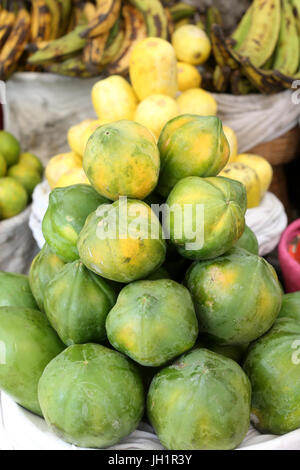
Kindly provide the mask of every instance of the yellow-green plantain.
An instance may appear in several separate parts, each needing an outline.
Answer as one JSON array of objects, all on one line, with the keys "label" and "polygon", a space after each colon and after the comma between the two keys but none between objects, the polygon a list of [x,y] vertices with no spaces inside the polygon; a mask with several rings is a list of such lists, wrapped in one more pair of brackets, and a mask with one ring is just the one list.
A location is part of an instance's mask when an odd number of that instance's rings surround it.
[{"label": "yellow-green plantain", "polygon": [[61,12],[61,7],[57,0],[44,0],[47,5],[51,13],[51,35],[50,39],[52,40],[57,38],[60,34],[60,27],[62,11]]},{"label": "yellow-green plantain", "polygon": [[225,37],[223,30],[221,26],[217,24],[213,24],[211,27],[211,36],[212,48],[217,64],[221,67],[227,66],[234,70],[238,68],[238,63],[235,57],[233,57],[229,42]]},{"label": "yellow-green plantain", "polygon": [[67,31],[68,24],[70,19],[72,7],[72,0],[56,0],[60,8],[61,13],[60,17],[59,30],[59,36],[60,36],[64,35]]},{"label": "yellow-green plantain", "polygon": [[241,60],[242,70],[243,72],[249,80],[261,93],[266,94],[272,94],[280,91],[282,88],[279,84],[275,79],[273,70],[269,71],[259,68],[254,66],[249,59],[245,57],[241,57],[240,62]]},{"label": "yellow-green plantain", "polygon": [[30,64],[40,64],[51,61],[55,61],[65,56],[81,50],[85,47],[87,40],[81,37],[80,33],[86,28],[86,25],[76,26],[75,30],[60,38],[50,42],[43,48],[34,53],[28,60]]},{"label": "yellow-green plantain", "polygon": [[296,18],[293,12],[293,7],[289,0],[285,0],[282,4],[281,26],[279,35],[279,39],[275,53],[275,56],[273,64],[273,69],[280,71],[283,75],[293,75],[298,70],[299,58],[299,36]]},{"label": "yellow-green plantain", "polygon": [[235,30],[231,36],[231,37],[235,42],[233,47],[238,50],[241,46],[246,38],[249,32],[250,27],[252,23],[252,17],[253,9],[251,4],[250,6],[243,16],[240,22]]},{"label": "yellow-green plantain", "polygon": [[212,6],[207,9],[206,14],[206,20],[205,29],[207,34],[211,39],[211,28],[213,24],[217,24],[221,26],[222,26],[222,17],[220,12],[218,8]]},{"label": "yellow-green plantain", "polygon": [[150,37],[160,37],[164,39],[168,39],[168,22],[166,14],[162,5],[159,0],[129,0],[130,3],[135,7],[143,14],[147,27],[147,35]]},{"label": "yellow-green plantain", "polygon": [[183,2],[180,2],[170,7],[169,10],[171,14],[172,20],[175,22],[179,21],[185,18],[188,18],[193,17],[196,12],[196,8]]},{"label": "yellow-green plantain", "polygon": [[49,72],[65,76],[75,77],[88,78],[99,74],[99,70],[95,73],[91,73],[86,67],[86,65],[83,61],[82,55],[80,55],[66,60],[62,62],[56,63],[52,63],[45,66],[44,69]]},{"label": "yellow-green plantain", "polygon": [[255,88],[249,80],[244,76],[242,74],[241,70],[236,70],[231,73],[230,80],[230,85],[231,93],[234,95],[246,95],[252,92],[256,92]]},{"label": "yellow-green plantain", "polygon": [[255,67],[260,67],[265,63],[274,52],[278,39],[281,20],[281,4],[280,0],[253,0],[252,10],[251,24],[247,35],[241,45],[237,50],[240,55],[249,59]]},{"label": "yellow-green plantain", "polygon": [[121,48],[124,41],[124,29],[120,29],[117,34],[114,38],[110,43],[108,42],[104,51],[103,56],[101,61],[101,65],[106,65],[113,62],[117,56]]},{"label": "yellow-green plantain", "polygon": [[213,83],[214,87],[217,92],[223,93],[227,90],[230,79],[231,71],[230,67],[227,66],[221,67],[218,65],[216,65],[213,75]]},{"label": "yellow-green plantain", "polygon": [[0,47],[1,49],[3,45],[9,36],[11,32],[16,19],[15,5],[14,2],[10,2],[6,8],[3,7],[0,14]]},{"label": "yellow-green plantain", "polygon": [[92,39],[89,39],[83,51],[83,61],[86,65],[86,69],[92,73],[96,74],[103,68],[100,64],[103,57],[104,52],[109,32],[105,33]]}]

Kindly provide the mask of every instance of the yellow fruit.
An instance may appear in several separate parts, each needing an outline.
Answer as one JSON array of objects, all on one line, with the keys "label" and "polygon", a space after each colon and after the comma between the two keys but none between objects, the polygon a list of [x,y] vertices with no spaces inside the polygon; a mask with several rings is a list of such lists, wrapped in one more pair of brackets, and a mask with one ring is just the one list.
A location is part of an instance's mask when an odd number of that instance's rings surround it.
[{"label": "yellow fruit", "polygon": [[238,142],[236,134],[233,130],[233,129],[225,125],[223,125],[223,130],[227,139],[229,143],[230,149],[230,155],[228,163],[235,161],[238,153]]},{"label": "yellow fruit", "polygon": [[57,183],[55,187],[64,187],[71,186],[77,184],[86,184],[90,185],[90,183],[83,169],[84,168],[74,168],[69,170],[61,176]]},{"label": "yellow fruit", "polygon": [[261,187],[261,194],[263,198],[265,192],[269,189],[272,179],[273,175],[273,171],[272,167],[268,161],[264,158],[260,156],[256,155],[248,154],[241,154],[237,156],[236,161],[244,164],[254,169],[256,172],[260,181]]},{"label": "yellow fruit", "polygon": [[181,94],[177,99],[177,103],[178,103],[181,114],[196,114],[204,116],[213,115],[217,115],[217,103],[213,96],[208,92],[198,88],[194,88],[186,91]]},{"label": "yellow fruit", "polygon": [[134,120],[139,123],[143,125],[153,132],[156,138],[158,138],[163,128],[168,121],[175,117],[179,114],[179,109],[177,104],[175,100],[169,96],[157,94],[148,97],[142,101],[138,106],[136,111]]},{"label": "yellow fruit", "polygon": [[5,159],[0,153],[0,177],[2,177],[6,175],[7,168],[7,164]]},{"label": "yellow fruit", "polygon": [[199,65],[205,63],[209,57],[211,52],[211,44],[209,39],[206,33],[197,26],[192,24],[188,24],[180,27],[173,33],[172,38],[172,43],[178,60],[194,65]]},{"label": "yellow fruit", "polygon": [[248,209],[253,208],[259,206],[261,199],[261,188],[259,179],[257,174],[255,170],[244,164],[239,162],[232,162],[223,169],[219,175],[228,178],[239,181],[246,187],[247,197],[247,205]]},{"label": "yellow fruit", "polygon": [[51,189],[53,189],[56,185],[61,176],[69,170],[75,168],[82,168],[82,161],[80,157],[76,154],[72,152],[66,153],[57,155],[51,158],[48,163],[46,168],[45,175]]},{"label": "yellow fruit", "polygon": [[99,119],[105,123],[111,122],[123,119],[132,120],[135,112],[138,101],[133,89],[127,81],[122,76],[113,75],[105,79],[98,81],[94,86],[92,90],[92,100],[94,108]]},{"label": "yellow fruit", "polygon": [[202,78],[199,72],[195,66],[182,62],[177,62],[177,69],[178,85],[179,91],[185,91],[193,88],[197,88],[201,86]]},{"label": "yellow fruit", "polygon": [[25,209],[28,201],[28,197],[27,193],[25,189],[20,182],[11,177],[0,178],[0,213],[2,219],[7,219],[15,216],[21,212]]},{"label": "yellow fruit", "polygon": [[170,43],[160,38],[149,37],[139,42],[133,49],[130,59],[130,77],[132,85],[139,99],[142,100],[149,96],[156,94],[162,94],[174,97],[178,91],[177,72],[177,65],[175,51]]},{"label": "yellow fruit", "polygon": [[85,131],[88,128],[92,125],[97,125],[97,128],[100,124],[101,126],[100,121],[92,119],[86,119],[78,124],[73,126],[69,129],[67,139],[68,137],[68,143],[72,151],[78,155],[82,157],[84,152],[84,146],[82,142],[82,138]]}]

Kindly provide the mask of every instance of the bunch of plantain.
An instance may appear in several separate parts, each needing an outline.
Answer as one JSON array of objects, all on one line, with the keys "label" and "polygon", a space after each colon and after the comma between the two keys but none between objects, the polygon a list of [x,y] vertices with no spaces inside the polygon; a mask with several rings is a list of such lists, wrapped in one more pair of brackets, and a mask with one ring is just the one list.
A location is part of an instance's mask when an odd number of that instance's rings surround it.
[{"label": "bunch of plantain", "polygon": [[300,0],[254,0],[242,18],[234,32],[228,38],[224,33],[221,16],[215,8],[208,9],[206,15],[206,26],[212,45],[213,57],[207,65],[207,74],[210,73],[210,81],[208,86],[211,91],[224,92],[230,92],[237,95],[258,92],[265,94],[275,93],[287,88],[291,88],[293,81],[300,78]]}]

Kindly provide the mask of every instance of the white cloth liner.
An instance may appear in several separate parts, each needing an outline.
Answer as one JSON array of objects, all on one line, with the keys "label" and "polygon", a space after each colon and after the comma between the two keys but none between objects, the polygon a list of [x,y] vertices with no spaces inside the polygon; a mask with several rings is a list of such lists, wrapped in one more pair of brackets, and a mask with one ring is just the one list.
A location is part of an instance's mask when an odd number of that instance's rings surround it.
[{"label": "white cloth liner", "polygon": [[[273,194],[268,192],[263,199],[259,207],[248,210],[246,214],[246,222],[250,228],[254,231],[258,239],[260,250],[260,255],[263,256],[271,252],[276,247],[283,232],[287,225],[287,216],[284,207],[277,197]],[[32,210],[29,223],[34,238],[41,249],[45,241],[42,232],[42,220],[47,209],[50,189],[46,180],[44,182],[37,186],[33,194],[33,199]]]},{"label": "white cloth liner", "polygon": [[[0,396],[0,450],[82,450],[74,446],[66,443],[57,437],[49,428],[43,419],[29,412],[15,403],[12,399],[2,392]],[[241,450],[300,450],[300,429],[282,436],[268,435],[262,435],[251,426],[245,439],[238,449]],[[138,429],[129,436],[116,445],[109,448],[109,450],[160,450],[164,449],[160,443],[151,426],[145,423],[141,423]],[[1,412],[3,418],[1,422]]]}]

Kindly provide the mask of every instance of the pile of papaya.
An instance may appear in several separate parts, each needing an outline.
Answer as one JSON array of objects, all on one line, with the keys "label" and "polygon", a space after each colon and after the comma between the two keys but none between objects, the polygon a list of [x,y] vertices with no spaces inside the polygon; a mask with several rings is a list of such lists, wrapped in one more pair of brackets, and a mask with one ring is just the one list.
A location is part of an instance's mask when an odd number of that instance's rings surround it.
[{"label": "pile of papaya", "polygon": [[34,188],[41,182],[43,173],[43,165],[37,156],[28,152],[22,154],[20,144],[16,138],[10,133],[6,131],[0,131],[0,221],[6,219],[16,216],[26,208],[31,199]]},{"label": "pile of papaya", "polygon": [[[56,156],[47,167],[46,174],[53,187],[42,225],[45,244],[32,263],[28,276],[0,272],[0,388],[22,406],[45,419],[52,431],[68,443],[85,448],[108,448],[136,430],[142,420],[149,420],[163,447],[173,450],[229,450],[240,446],[248,431],[251,417],[253,425],[263,433],[284,434],[300,427],[299,365],[300,293],[284,295],[274,268],[260,255],[257,237],[245,224],[247,193],[245,184],[234,177],[228,163],[233,153],[221,121],[216,115],[181,112],[167,120],[158,134],[134,118],[138,101],[153,96],[158,89],[173,100],[176,92],[176,60],[161,62],[166,70],[158,72],[153,63],[159,62],[162,38],[143,40],[133,52],[130,71],[131,86],[117,75],[95,85],[93,95],[100,121],[81,124],[82,135],[70,130],[69,139],[73,147],[68,156]],[[66,169],[69,161],[84,180],[76,181]],[[119,102],[111,91],[111,81],[123,91]],[[261,195],[267,190],[265,179],[257,177]],[[149,47],[150,51],[142,67],[143,56]],[[243,164],[252,158],[244,154]],[[161,48],[171,47],[165,40]],[[260,160],[262,173],[267,169]]]}]

